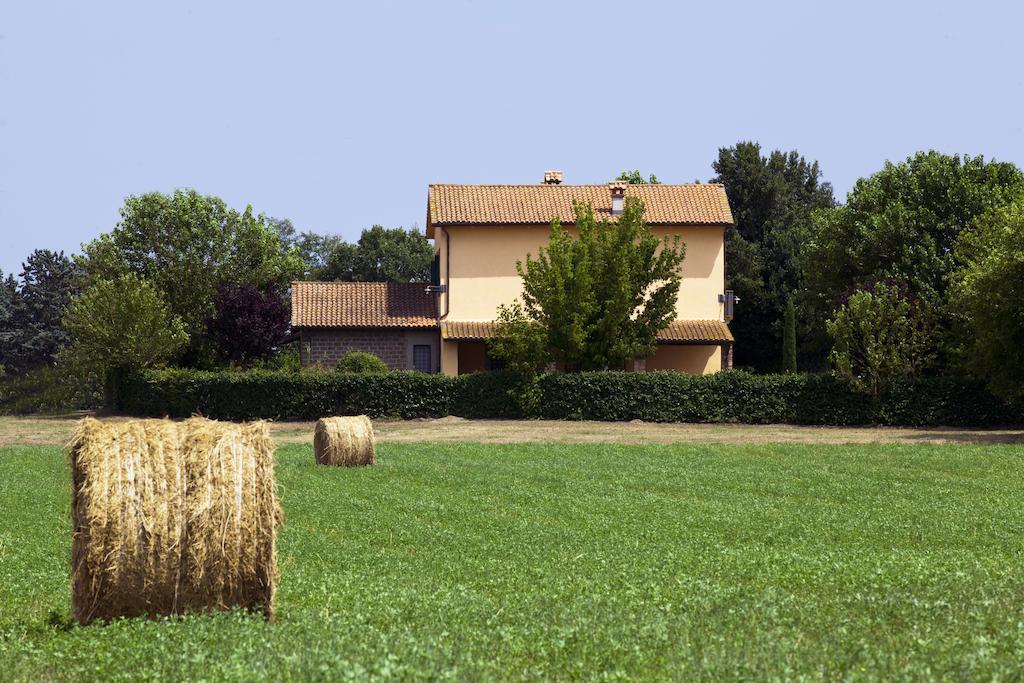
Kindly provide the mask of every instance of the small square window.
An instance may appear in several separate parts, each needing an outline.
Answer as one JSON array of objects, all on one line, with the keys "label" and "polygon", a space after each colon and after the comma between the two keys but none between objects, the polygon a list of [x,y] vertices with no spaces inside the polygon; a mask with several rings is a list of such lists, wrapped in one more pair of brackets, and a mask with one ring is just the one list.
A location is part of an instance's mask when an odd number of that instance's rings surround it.
[{"label": "small square window", "polygon": [[431,345],[413,345],[413,366],[414,370],[427,373],[431,372]]}]

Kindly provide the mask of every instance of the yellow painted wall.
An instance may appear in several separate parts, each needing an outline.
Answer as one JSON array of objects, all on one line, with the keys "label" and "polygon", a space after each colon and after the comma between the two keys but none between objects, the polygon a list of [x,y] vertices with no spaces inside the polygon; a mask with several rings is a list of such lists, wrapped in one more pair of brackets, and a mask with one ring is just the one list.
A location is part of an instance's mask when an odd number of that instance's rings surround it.
[{"label": "yellow painted wall", "polygon": [[[692,374],[709,374],[721,370],[722,348],[716,345],[677,345],[663,344],[658,346],[654,355],[646,359],[645,371],[664,370],[672,370]],[[444,340],[441,346],[441,372],[451,376],[486,370],[486,348],[484,342],[460,342]]]},{"label": "yellow painted wall", "polygon": [[663,370],[673,370],[693,374],[708,374],[719,371],[721,367],[721,347],[716,345],[677,345],[663,344],[658,346],[655,354],[646,360],[646,371]]},{"label": "yellow painted wall", "polygon": [[[512,303],[521,293],[522,283],[515,269],[516,260],[525,260],[527,253],[536,256],[538,249],[548,243],[549,228],[545,226],[517,227],[473,227],[447,227],[447,235],[439,227],[435,232],[435,244],[441,256],[441,279],[449,285],[447,318],[451,320],[488,321],[495,319],[499,305]],[[680,234],[687,248],[677,309],[678,319],[722,319],[722,306],[716,298],[724,291],[724,229],[719,227],[683,226],[651,227],[658,237]],[[447,258],[447,241],[450,237],[450,265]],[[442,296],[441,309],[445,313],[445,302]]]},{"label": "yellow painted wall", "polygon": [[453,341],[441,340],[441,357],[440,372],[444,374],[453,376],[458,374],[458,344]]}]

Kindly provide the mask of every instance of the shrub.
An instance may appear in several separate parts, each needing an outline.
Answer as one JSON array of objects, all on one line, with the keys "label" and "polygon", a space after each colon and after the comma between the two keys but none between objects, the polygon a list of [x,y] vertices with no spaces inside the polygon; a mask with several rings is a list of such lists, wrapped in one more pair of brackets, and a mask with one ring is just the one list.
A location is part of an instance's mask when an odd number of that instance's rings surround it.
[{"label": "shrub", "polygon": [[[636,373],[606,372],[542,375],[538,381],[542,397],[541,418],[615,421],[780,423],[831,425],[983,426],[1024,422],[1024,415],[990,393],[982,383],[953,378],[921,378],[896,381],[875,401],[835,376],[800,374],[757,375],[733,370],[703,377],[667,372]],[[128,414],[183,417],[196,413],[220,419],[315,419],[326,416],[364,413],[374,417],[416,418],[455,415],[471,418],[522,418],[521,408],[508,391],[517,382],[514,374],[505,372],[479,373],[457,377],[404,371],[376,374],[323,372],[239,371],[216,372],[174,369],[141,371],[120,381],[118,408]]]},{"label": "shrub", "polygon": [[388,372],[388,368],[384,361],[372,353],[361,351],[352,350],[347,352],[340,358],[335,367],[337,371],[341,372],[361,374],[383,374]]},{"label": "shrub", "polygon": [[300,354],[296,343],[291,343],[282,348],[268,358],[257,360],[250,365],[248,369],[254,369],[274,371],[291,372],[296,373],[302,370]]}]

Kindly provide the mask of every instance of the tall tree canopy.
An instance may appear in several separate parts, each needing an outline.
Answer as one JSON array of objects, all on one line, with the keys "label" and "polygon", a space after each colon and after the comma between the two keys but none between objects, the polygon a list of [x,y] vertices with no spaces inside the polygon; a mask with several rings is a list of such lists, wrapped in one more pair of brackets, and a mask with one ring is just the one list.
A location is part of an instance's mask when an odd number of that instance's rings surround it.
[{"label": "tall tree canopy", "polygon": [[976,225],[962,234],[957,245],[958,256],[964,264],[954,278],[952,296],[953,308],[958,326],[961,356],[964,367],[974,374],[989,381],[993,389],[1010,399],[1024,403],[1024,315],[1024,192],[1019,192],[1011,203],[996,209],[977,221]]},{"label": "tall tree canopy", "polygon": [[12,321],[18,298],[17,283],[12,275],[4,276],[0,270],[0,377],[7,373],[5,362],[10,349],[9,342],[5,341],[5,336],[12,328]]},{"label": "tall tree canopy", "polygon": [[950,319],[947,309],[947,289],[960,262],[955,246],[960,235],[982,216],[1007,203],[1024,184],[1024,177],[1014,165],[974,157],[942,154],[934,151],[918,153],[897,164],[887,163],[881,171],[857,181],[845,205],[816,213],[804,240],[801,258],[804,278],[803,305],[813,319],[823,320],[850,291],[883,280],[904,282],[910,294],[936,322],[930,342],[943,351],[939,359],[940,366],[950,362]]},{"label": "tall tree canopy", "polygon": [[62,318],[72,297],[79,290],[80,276],[75,264],[62,252],[35,249],[24,262],[19,285],[9,276],[3,283],[0,293],[0,363],[8,373],[22,373],[38,366],[52,363],[56,355],[69,341],[68,333],[62,322]]},{"label": "tall tree canopy", "polygon": [[269,224],[279,235],[282,248],[286,252],[295,249],[306,264],[306,277],[313,280],[325,279],[323,275],[331,254],[338,245],[344,243],[343,239],[338,235],[316,233],[311,231],[298,232],[290,220],[271,217],[267,219]]},{"label": "tall tree canopy", "polygon": [[797,288],[799,280],[797,257],[801,246],[801,236],[809,227],[812,211],[834,207],[835,203],[831,184],[821,180],[821,172],[817,162],[809,162],[796,151],[784,152],[776,150],[764,156],[757,142],[740,142],[733,146],[721,149],[713,167],[716,174],[710,181],[725,184],[735,223],[726,233],[726,286],[742,299],[730,326],[736,339],[734,364],[766,372],[779,370],[786,301]]},{"label": "tall tree canopy", "polygon": [[272,288],[284,292],[290,280],[302,275],[306,268],[296,249],[282,250],[279,233],[269,226],[263,215],[254,215],[250,206],[241,212],[231,209],[219,198],[201,195],[193,190],[178,190],[172,195],[153,193],[129,197],[121,211],[122,219],[114,230],[85,245],[83,263],[91,279],[114,279],[131,273],[153,285],[172,313],[180,317],[194,345],[205,330],[206,320],[213,312],[214,296],[220,287],[248,284],[261,290]]},{"label": "tall tree canopy", "polygon": [[622,369],[628,360],[649,356],[655,350],[656,336],[675,316],[685,249],[679,238],[660,240],[650,231],[644,220],[644,205],[639,199],[628,197],[619,221],[596,220],[591,205],[575,205],[577,237],[571,236],[556,220],[552,222],[549,245],[540,249],[538,255],[517,263],[517,270],[523,279],[523,307],[528,323],[536,324],[546,331],[546,345],[555,360],[563,362],[567,370]]},{"label": "tall tree canopy", "polygon": [[639,185],[646,184],[660,184],[660,182],[655,174],[651,174],[645,179],[643,175],[637,170],[629,171],[623,170],[616,178],[616,180],[627,182],[629,184],[635,184]]},{"label": "tall tree canopy", "polygon": [[429,282],[434,253],[433,248],[423,233],[416,229],[390,228],[375,225],[368,229],[364,229],[356,244],[343,243],[336,244],[322,273],[322,279],[348,281]]}]

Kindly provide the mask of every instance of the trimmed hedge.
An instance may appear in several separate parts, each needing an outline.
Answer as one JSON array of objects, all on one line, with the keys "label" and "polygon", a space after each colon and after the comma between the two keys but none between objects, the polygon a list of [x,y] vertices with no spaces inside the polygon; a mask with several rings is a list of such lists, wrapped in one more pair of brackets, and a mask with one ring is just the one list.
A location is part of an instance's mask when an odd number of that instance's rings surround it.
[{"label": "trimmed hedge", "polygon": [[847,383],[831,375],[793,374],[758,375],[741,372],[726,372],[705,376],[682,375],[669,372],[644,373],[586,373],[543,377],[543,417],[594,420],[640,420],[656,422],[732,422],[758,424],[783,423],[818,425],[955,426],[985,426],[1023,423],[1024,415],[990,393],[982,383],[957,378],[933,377],[894,382],[887,393],[876,401],[851,389]]},{"label": "trimmed hedge", "polygon": [[872,423],[872,412],[869,398],[853,392],[843,382],[826,375],[758,375],[742,372],[727,372],[704,376],[687,375],[671,372],[645,373],[587,373],[545,376],[542,381],[544,417],[592,420],[641,420],[655,422],[716,422],[826,424],[840,425]]},{"label": "trimmed hedge", "polygon": [[214,418],[238,420],[260,418],[292,420],[311,420],[330,415],[367,414],[376,417],[435,417],[449,414],[455,379],[447,376],[410,372],[395,372],[377,375],[333,372],[207,371],[170,369],[147,371],[125,378],[120,384],[114,410],[136,415],[184,417],[197,413]]},{"label": "trimmed hedge", "polygon": [[69,384],[64,376],[55,368],[48,366],[41,366],[21,375],[0,377],[0,415],[54,414],[87,408],[91,397],[83,387]]},{"label": "trimmed hedge", "polygon": [[[1024,423],[1024,416],[988,392],[982,384],[955,378],[925,378],[897,383],[877,401],[854,391],[844,382],[830,375],[761,375],[733,371],[701,376],[664,372],[639,373],[607,372],[544,375],[539,379],[543,398],[540,418],[615,421],[782,423],[825,425],[987,426]],[[114,408],[127,414],[182,417],[195,413],[221,419],[314,419],[327,415],[364,413],[372,416],[410,418],[456,415],[471,418],[522,418],[522,413],[510,394],[515,378],[504,372],[481,373],[458,377],[408,372],[367,375],[333,372],[210,372],[174,369],[146,371],[120,381]]]}]

